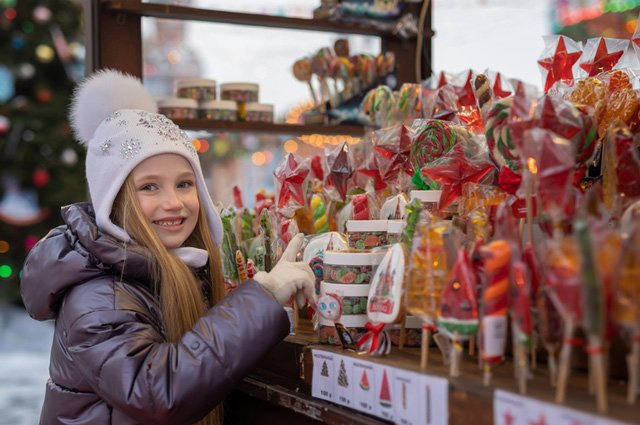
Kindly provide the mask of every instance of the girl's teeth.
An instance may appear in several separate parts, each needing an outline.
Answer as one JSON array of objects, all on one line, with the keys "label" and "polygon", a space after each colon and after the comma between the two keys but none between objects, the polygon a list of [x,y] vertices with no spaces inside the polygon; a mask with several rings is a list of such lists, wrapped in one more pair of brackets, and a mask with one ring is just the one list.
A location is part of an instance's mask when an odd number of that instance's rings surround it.
[{"label": "girl's teeth", "polygon": [[168,226],[177,225],[181,223],[181,220],[178,220],[174,221],[158,221],[157,224],[163,226]]}]

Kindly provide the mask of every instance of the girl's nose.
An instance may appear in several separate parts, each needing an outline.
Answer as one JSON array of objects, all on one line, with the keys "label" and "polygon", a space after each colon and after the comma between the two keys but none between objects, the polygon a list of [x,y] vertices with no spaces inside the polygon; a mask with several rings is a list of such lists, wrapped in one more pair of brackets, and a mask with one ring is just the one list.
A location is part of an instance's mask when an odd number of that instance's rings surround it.
[{"label": "girl's nose", "polygon": [[167,190],[164,195],[163,200],[163,207],[168,210],[173,210],[182,208],[183,204],[181,199],[178,193],[174,190]]}]

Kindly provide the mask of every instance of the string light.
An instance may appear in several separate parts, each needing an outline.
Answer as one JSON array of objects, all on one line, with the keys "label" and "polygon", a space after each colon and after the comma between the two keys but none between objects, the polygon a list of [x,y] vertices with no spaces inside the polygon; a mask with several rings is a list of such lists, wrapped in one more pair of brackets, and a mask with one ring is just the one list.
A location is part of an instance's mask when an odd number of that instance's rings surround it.
[{"label": "string light", "polygon": [[289,140],[288,140],[284,143],[283,148],[286,153],[293,153],[297,152],[299,147],[297,142],[295,140],[291,139]]},{"label": "string light", "polygon": [[0,265],[0,278],[9,278],[13,273],[12,269],[9,265],[3,264],[5,265]]},{"label": "string light", "polygon": [[358,143],[361,139],[357,137],[348,136],[348,135],[331,136],[316,134],[309,135],[302,135],[297,138],[304,143],[315,147],[322,148],[326,145],[333,145],[340,144],[346,142],[349,144],[353,144]]},{"label": "string light", "polygon": [[266,159],[265,154],[261,151],[257,151],[259,152],[254,152],[251,156],[251,160],[253,164],[257,166],[261,166],[265,164],[266,163]]}]

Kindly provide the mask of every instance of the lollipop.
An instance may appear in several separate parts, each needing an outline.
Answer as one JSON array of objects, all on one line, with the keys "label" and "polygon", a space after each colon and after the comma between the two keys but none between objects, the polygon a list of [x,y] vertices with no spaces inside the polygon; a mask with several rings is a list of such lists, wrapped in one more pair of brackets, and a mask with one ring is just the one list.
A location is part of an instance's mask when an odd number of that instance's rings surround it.
[{"label": "lollipop", "polygon": [[415,120],[409,130],[411,142],[410,155],[410,160],[415,171],[412,181],[419,189],[428,189],[428,185],[423,179],[420,170],[426,165],[443,155],[451,149],[455,143],[468,141],[472,136],[470,132],[462,127],[451,124],[445,121],[433,119],[426,120]]},{"label": "lollipop", "polygon": [[313,225],[315,234],[325,233],[329,231],[329,223],[328,216],[327,207],[325,202],[319,194],[313,194],[310,201],[310,206],[312,214]]},{"label": "lollipop", "polygon": [[448,224],[444,221],[429,222],[429,218],[425,214],[418,226],[411,250],[408,277],[408,286],[406,294],[406,304],[408,312],[415,316],[420,317],[423,323],[422,330],[422,343],[421,368],[425,370],[428,365],[428,349],[430,333],[435,330],[435,319],[438,313],[441,295],[447,279],[448,269],[446,254],[443,237],[443,233],[448,230]]},{"label": "lollipop", "polygon": [[293,74],[295,78],[299,81],[307,83],[313,100],[314,104],[318,104],[318,99],[315,91],[311,83],[311,79],[312,75],[311,70],[311,63],[308,58],[304,58],[296,61],[293,66]]},{"label": "lollipop", "polygon": [[504,358],[507,334],[507,315],[509,280],[509,269],[511,258],[511,247],[509,243],[501,238],[479,248],[479,252],[483,263],[483,269],[486,276],[486,281],[482,289],[481,320],[481,339],[480,348],[484,369],[484,385],[489,385],[491,377],[491,369],[492,365],[502,362]]},{"label": "lollipop", "polygon": [[349,147],[346,142],[336,146],[332,149],[325,149],[328,172],[326,176],[326,182],[325,186],[330,187],[334,187],[337,191],[340,199],[344,200],[346,197],[348,180],[351,176],[353,171],[350,159],[349,158]]},{"label": "lollipop", "polygon": [[628,381],[627,400],[629,404],[634,403],[637,397],[640,377],[640,254],[638,250],[640,246],[640,221],[636,218],[629,236],[624,245],[617,269],[616,283],[613,313],[614,320],[619,325],[630,342],[631,351],[627,358],[629,374]]},{"label": "lollipop", "polygon": [[508,120],[513,102],[513,97],[508,97],[495,102],[487,114],[486,123],[486,137],[489,150],[489,154],[494,163],[499,167],[506,166],[515,171],[519,170],[520,166],[520,155],[511,136],[511,131],[508,125]]},{"label": "lollipop", "polygon": [[461,342],[476,334],[478,328],[478,309],[477,300],[474,292],[475,284],[472,270],[467,253],[464,249],[460,249],[458,253],[448,281],[443,292],[437,320],[438,329],[452,340],[451,351],[450,376],[455,377],[460,375],[459,365],[462,348]]}]

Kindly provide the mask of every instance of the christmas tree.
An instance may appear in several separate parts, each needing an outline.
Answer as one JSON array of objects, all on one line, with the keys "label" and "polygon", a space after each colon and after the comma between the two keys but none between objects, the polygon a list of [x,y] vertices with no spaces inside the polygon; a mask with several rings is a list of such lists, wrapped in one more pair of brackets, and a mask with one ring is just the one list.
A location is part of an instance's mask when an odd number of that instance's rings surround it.
[{"label": "christmas tree", "polygon": [[346,388],[349,386],[348,377],[347,377],[345,365],[343,360],[341,360],[339,371],[339,374],[337,379],[338,385]]},{"label": "christmas tree", "polygon": [[328,367],[326,361],[323,361],[322,367],[321,370],[321,376],[323,376],[328,377],[329,375]]},{"label": "christmas tree", "polygon": [[0,0],[0,301],[19,302],[19,277],[26,256],[31,247],[53,227],[61,224],[60,206],[87,199],[84,171],[84,148],[76,143],[72,136],[67,117],[70,96],[75,85],[84,75],[84,48],[80,42],[81,9],[77,1],[63,0]]}]

